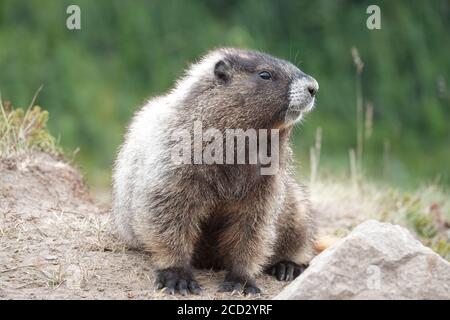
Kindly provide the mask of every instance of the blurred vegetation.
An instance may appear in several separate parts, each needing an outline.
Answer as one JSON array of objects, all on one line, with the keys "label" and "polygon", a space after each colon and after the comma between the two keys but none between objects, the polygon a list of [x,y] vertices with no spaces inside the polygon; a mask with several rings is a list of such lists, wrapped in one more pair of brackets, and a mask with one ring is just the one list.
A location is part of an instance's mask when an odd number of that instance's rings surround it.
[{"label": "blurred vegetation", "polygon": [[386,221],[397,223],[406,227],[413,231],[420,240],[426,245],[430,247],[450,262],[450,203],[449,199],[450,193],[435,185],[429,185],[412,192],[407,192],[403,193],[394,189],[379,191],[382,195],[380,199],[381,214]]},{"label": "blurred vegetation", "polygon": [[333,235],[340,238],[345,236],[362,221],[370,219],[397,224],[407,228],[424,244],[432,249],[450,262],[450,191],[442,186],[434,184],[423,185],[413,190],[404,190],[394,187],[390,184],[376,183],[367,179],[361,182],[356,189],[352,187],[353,181],[347,177],[322,177],[321,179],[310,183],[310,191],[312,202],[318,212],[327,217],[327,223],[320,228],[326,230],[325,234]]},{"label": "blurred vegetation", "polygon": [[[450,54],[450,2],[446,0],[375,1],[381,7],[382,30],[366,29],[366,7],[374,1],[326,0],[309,1],[231,0],[166,1],[76,0],[67,1],[43,0],[1,0],[0,5],[0,88],[4,101],[9,100],[20,106],[26,106],[38,87],[45,86],[37,101],[50,112],[49,126],[52,132],[60,133],[62,146],[70,150],[80,147],[78,159],[92,184],[108,184],[112,162],[126,125],[134,111],[150,96],[160,94],[170,87],[188,64],[210,49],[221,46],[234,46],[258,49],[290,60],[318,79],[320,86],[316,110],[308,117],[305,125],[296,131],[295,149],[306,173],[309,161],[309,147],[313,145],[316,128],[321,127],[321,153],[319,170],[323,172],[349,172],[349,149],[356,149],[356,72],[351,53],[351,47],[358,48],[364,67],[360,80],[364,111],[372,108],[371,136],[366,140],[363,161],[367,176],[384,179],[397,185],[409,187],[424,181],[438,180],[450,186]],[[81,7],[82,30],[74,31],[66,29],[66,7],[75,3]],[[419,217],[415,224],[423,225]]]}]

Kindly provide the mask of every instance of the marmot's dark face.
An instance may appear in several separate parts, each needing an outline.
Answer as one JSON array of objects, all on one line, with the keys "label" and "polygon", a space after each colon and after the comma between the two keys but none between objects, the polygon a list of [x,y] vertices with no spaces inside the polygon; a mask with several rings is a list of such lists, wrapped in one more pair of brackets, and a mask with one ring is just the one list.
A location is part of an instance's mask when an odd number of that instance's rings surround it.
[{"label": "marmot's dark face", "polygon": [[315,97],[319,87],[315,79],[304,73],[291,63],[259,52],[235,49],[220,49],[207,56],[208,64],[213,64],[212,68],[204,68],[213,75],[205,75],[201,82],[209,84],[197,88],[197,96],[204,111],[204,119],[213,118],[211,125],[218,121],[222,126],[258,129],[262,128],[287,127],[300,120],[303,114],[313,109]]}]

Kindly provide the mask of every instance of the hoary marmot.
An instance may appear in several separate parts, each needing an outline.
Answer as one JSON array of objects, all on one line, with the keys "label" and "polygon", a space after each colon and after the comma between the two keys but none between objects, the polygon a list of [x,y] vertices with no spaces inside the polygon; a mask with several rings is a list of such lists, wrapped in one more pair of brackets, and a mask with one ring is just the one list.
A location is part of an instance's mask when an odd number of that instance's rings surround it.
[{"label": "hoary marmot", "polygon": [[[156,273],[156,287],[183,294],[200,292],[200,287],[192,273],[192,267],[222,269],[228,271],[219,291],[241,290],[245,293],[259,293],[255,277],[264,270],[284,281],[292,280],[302,272],[313,255],[316,230],[305,188],[295,182],[292,176],[292,151],[288,140],[293,127],[305,114],[313,109],[318,85],[317,81],[288,62],[257,51],[229,48],[213,50],[190,67],[185,74],[167,94],[152,99],[135,114],[118,154],[113,176],[113,220],[118,233],[130,246],[141,248],[151,254]],[[213,127],[216,133],[224,134],[223,141],[216,136],[215,142],[225,142],[227,129],[239,129],[245,134],[252,130],[263,135],[256,135],[257,147],[278,145],[268,153],[272,162],[277,161],[277,171],[264,175],[261,170],[274,163],[262,163],[261,153],[257,153],[255,162],[249,162],[250,155],[245,156],[246,163],[232,163],[221,161],[206,163],[195,159],[195,122],[202,124],[203,131]],[[187,132],[194,142],[185,143],[183,147],[193,147],[194,152],[184,156],[192,163],[176,161],[173,150],[180,150],[180,132]],[[217,160],[225,159],[225,152],[249,152],[251,135],[247,134],[243,147],[233,146],[229,149],[222,145],[211,154]],[[197,151],[206,151],[211,141],[201,141]],[[237,160],[236,153],[227,160]],[[278,132],[278,136],[272,136],[270,132]],[[236,142],[239,137],[229,140]]]}]

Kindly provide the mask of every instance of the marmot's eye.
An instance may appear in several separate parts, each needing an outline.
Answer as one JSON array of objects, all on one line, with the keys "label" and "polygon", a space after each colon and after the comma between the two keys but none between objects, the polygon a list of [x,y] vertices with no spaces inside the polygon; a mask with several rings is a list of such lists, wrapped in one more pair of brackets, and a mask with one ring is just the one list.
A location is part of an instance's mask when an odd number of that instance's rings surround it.
[{"label": "marmot's eye", "polygon": [[271,73],[267,71],[263,71],[259,73],[259,75],[262,79],[267,80],[271,79],[272,77]]}]

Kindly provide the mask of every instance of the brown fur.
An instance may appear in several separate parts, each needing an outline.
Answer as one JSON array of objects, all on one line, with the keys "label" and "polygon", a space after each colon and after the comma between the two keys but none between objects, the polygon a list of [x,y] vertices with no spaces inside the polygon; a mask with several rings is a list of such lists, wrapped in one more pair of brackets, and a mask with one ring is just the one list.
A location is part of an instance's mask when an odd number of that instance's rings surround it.
[{"label": "brown fur", "polygon": [[[145,180],[147,169],[140,166],[139,150],[128,156],[130,152],[125,143],[120,153],[114,181],[116,198],[127,197],[118,200],[114,210],[124,238],[134,245],[139,245],[152,254],[154,263],[162,278],[169,278],[173,282],[194,281],[190,272],[191,266],[206,268],[226,269],[230,272],[224,283],[239,282],[244,287],[255,286],[255,277],[266,268],[283,260],[305,265],[312,256],[315,228],[305,188],[297,184],[290,176],[292,153],[289,143],[291,126],[283,127],[280,136],[280,168],[276,175],[263,176],[259,173],[260,165],[220,165],[174,165],[170,163],[170,151],[174,143],[169,138],[170,134],[181,128],[190,128],[194,120],[202,120],[205,128],[214,127],[224,132],[228,128],[255,129],[270,129],[281,126],[289,103],[289,86],[294,79],[307,76],[290,63],[257,52],[233,49],[221,49],[223,65],[215,64],[215,76],[207,75],[192,85],[188,94],[175,104],[176,117],[169,119],[164,134],[160,139],[162,146],[169,151],[162,154],[161,163],[167,164],[162,173],[155,173],[157,179]],[[261,70],[270,70],[275,79],[269,84],[254,75]],[[125,180],[118,170],[127,165],[132,166],[131,173]],[[123,164],[119,162],[125,155],[132,160]],[[118,188],[124,182],[125,197]],[[126,142],[133,138],[130,132]],[[176,276],[178,270],[183,276]],[[169,286],[162,281],[162,286]]]}]

